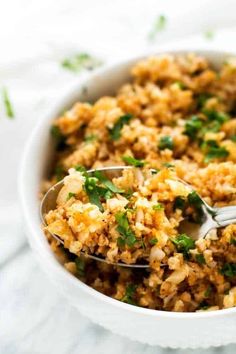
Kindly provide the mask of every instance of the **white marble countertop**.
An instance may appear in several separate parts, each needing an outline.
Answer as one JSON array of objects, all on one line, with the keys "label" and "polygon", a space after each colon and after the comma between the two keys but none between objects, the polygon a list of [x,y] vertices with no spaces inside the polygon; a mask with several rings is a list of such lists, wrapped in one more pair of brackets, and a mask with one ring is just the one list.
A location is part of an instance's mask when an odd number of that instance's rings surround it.
[{"label": "white marble countertop", "polygon": [[[60,65],[61,60],[76,52],[83,51],[95,54],[106,62],[113,62],[121,58],[147,50],[154,50],[172,41],[178,46],[184,45],[191,47],[196,46],[231,49],[235,42],[236,26],[235,12],[236,4],[234,0],[224,0],[200,0],[193,2],[186,0],[101,0],[12,0],[0,3],[0,42],[1,46],[0,65],[0,88],[6,85],[15,111],[15,118],[11,121],[5,116],[2,102],[0,106],[0,159],[1,163],[0,190],[0,354],[47,354],[100,353],[104,354],[135,353],[166,353],[170,351],[131,341],[113,334],[94,324],[77,312],[57,291],[39,267],[24,235],[21,214],[17,198],[16,178],[23,145],[34,125],[53,100],[68,86],[73,85],[80,77],[64,70]],[[156,18],[163,13],[167,18],[167,28],[158,35],[154,43],[147,42],[147,36]],[[223,348],[203,350],[177,350],[176,353],[207,353],[235,353],[236,345],[230,345]],[[216,34],[211,41],[202,35],[206,30],[213,30]]]}]

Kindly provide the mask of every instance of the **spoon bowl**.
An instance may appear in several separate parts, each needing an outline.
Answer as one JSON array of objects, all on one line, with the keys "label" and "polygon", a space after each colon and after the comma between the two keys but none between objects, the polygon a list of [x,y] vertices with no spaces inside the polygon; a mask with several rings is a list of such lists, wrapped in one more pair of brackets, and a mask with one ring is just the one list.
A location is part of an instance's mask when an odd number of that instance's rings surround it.
[{"label": "spoon bowl", "polygon": [[[222,227],[230,224],[236,222],[236,206],[231,206],[220,208],[214,208],[210,206],[197,194],[201,205],[202,216],[200,223],[191,222],[187,218],[180,222],[179,228],[179,232],[190,236],[193,240],[197,240],[206,236],[208,232],[214,229]],[[57,196],[64,184],[64,179],[51,187],[45,195],[41,203],[40,212],[41,218],[45,226],[47,225],[45,218],[45,215],[51,210],[55,209],[56,207]],[[149,268],[149,264],[128,264],[121,262],[112,263],[102,257],[81,251],[80,254],[85,257],[98,261],[107,263],[115,266],[119,266],[131,268]],[[123,170],[133,168],[132,166],[113,166],[109,167],[105,167],[97,169],[92,169],[87,171],[88,175],[94,173],[95,171],[104,172],[115,175],[120,174]],[[58,235],[50,234],[59,242],[64,245],[63,240]],[[193,188],[183,180],[179,179],[178,180],[191,190],[193,191]]]}]

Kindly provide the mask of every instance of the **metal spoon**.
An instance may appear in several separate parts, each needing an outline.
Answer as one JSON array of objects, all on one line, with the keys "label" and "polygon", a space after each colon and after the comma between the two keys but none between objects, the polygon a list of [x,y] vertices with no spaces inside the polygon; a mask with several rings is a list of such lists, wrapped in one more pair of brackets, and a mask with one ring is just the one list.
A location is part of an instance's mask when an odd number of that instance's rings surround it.
[{"label": "metal spoon", "polygon": [[[209,206],[202,198],[198,195],[201,201],[202,217],[202,223],[198,224],[191,222],[185,219],[180,223],[179,227],[179,231],[186,234],[195,240],[205,237],[210,230],[226,226],[230,224],[236,223],[236,206],[231,206],[218,208]],[[49,189],[45,195],[41,203],[40,212],[41,218],[46,227],[45,215],[51,210],[56,209],[56,202],[58,194],[65,182],[62,180]],[[79,252],[84,256],[94,260],[107,263],[113,265],[132,268],[147,268],[150,266],[147,264],[127,264],[120,262],[112,263],[101,257],[96,256],[88,254],[84,252]],[[122,172],[122,170],[127,169],[134,168],[131,166],[114,166],[110,167],[106,167],[97,169],[91,169],[86,172],[91,174],[96,171],[109,172]],[[62,244],[64,244],[63,240],[58,236],[52,233],[52,236]],[[181,182],[186,185],[189,189],[193,191],[193,188],[185,182],[179,179],[177,179]]]}]

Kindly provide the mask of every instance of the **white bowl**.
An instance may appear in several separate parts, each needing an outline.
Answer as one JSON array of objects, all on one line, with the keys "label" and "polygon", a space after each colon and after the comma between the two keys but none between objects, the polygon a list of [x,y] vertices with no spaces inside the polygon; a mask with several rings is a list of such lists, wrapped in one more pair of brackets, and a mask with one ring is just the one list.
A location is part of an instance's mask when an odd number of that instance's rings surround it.
[{"label": "white bowl", "polygon": [[[38,194],[40,183],[50,165],[50,160],[53,155],[53,144],[49,133],[52,120],[77,100],[94,100],[106,94],[111,94],[129,78],[129,71],[132,66],[139,58],[135,58],[131,60],[122,62],[117,65],[103,69],[92,75],[88,79],[81,81],[71,91],[66,93],[63,98],[52,104],[52,108],[46,116],[42,118],[32,134],[26,147],[21,169],[19,186],[21,203],[29,241],[42,267],[57,286],[80,312],[88,318],[113,332],[141,342],[164,347],[179,348],[192,347],[190,348],[216,346],[236,342],[236,309],[234,308],[217,311],[193,313],[181,313],[167,312],[147,309],[126,304],[103,295],[80,281],[64,269],[54,256],[41,229],[41,221],[39,215],[39,205]],[[209,59],[215,66],[219,66],[231,54],[218,51],[204,51],[194,50],[195,53],[201,54]],[[185,54],[187,50],[179,51],[170,53]],[[83,90],[86,85],[87,91]]]}]

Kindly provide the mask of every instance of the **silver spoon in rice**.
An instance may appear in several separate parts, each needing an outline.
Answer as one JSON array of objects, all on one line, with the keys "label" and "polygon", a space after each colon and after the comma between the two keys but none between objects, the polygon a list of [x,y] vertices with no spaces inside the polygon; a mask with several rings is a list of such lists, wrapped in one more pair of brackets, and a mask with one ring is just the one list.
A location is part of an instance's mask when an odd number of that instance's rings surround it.
[{"label": "silver spoon in rice", "polygon": [[[200,239],[205,237],[209,231],[226,226],[230,224],[236,223],[236,206],[230,206],[218,208],[209,206],[195,191],[198,200],[198,204],[201,211],[201,222],[199,223],[190,222],[189,220],[185,219],[179,224],[179,232],[186,234],[194,240]],[[42,200],[40,208],[40,215],[45,227],[47,224],[44,216],[51,210],[55,210],[57,197],[64,184],[63,179],[49,189]],[[112,265],[133,268],[148,268],[150,264],[127,264],[122,262],[112,263],[101,257],[80,251],[81,256],[87,257],[94,260],[107,263]],[[119,174],[125,169],[133,168],[133,166],[114,166],[110,167],[105,167],[97,169],[92,169],[87,171],[88,174],[92,174],[96,171]],[[64,246],[63,240],[58,235],[52,234],[51,235]],[[182,180],[178,179],[178,181],[182,183],[189,188],[190,191],[194,191],[191,186]],[[155,170],[150,170],[155,173]]]}]

